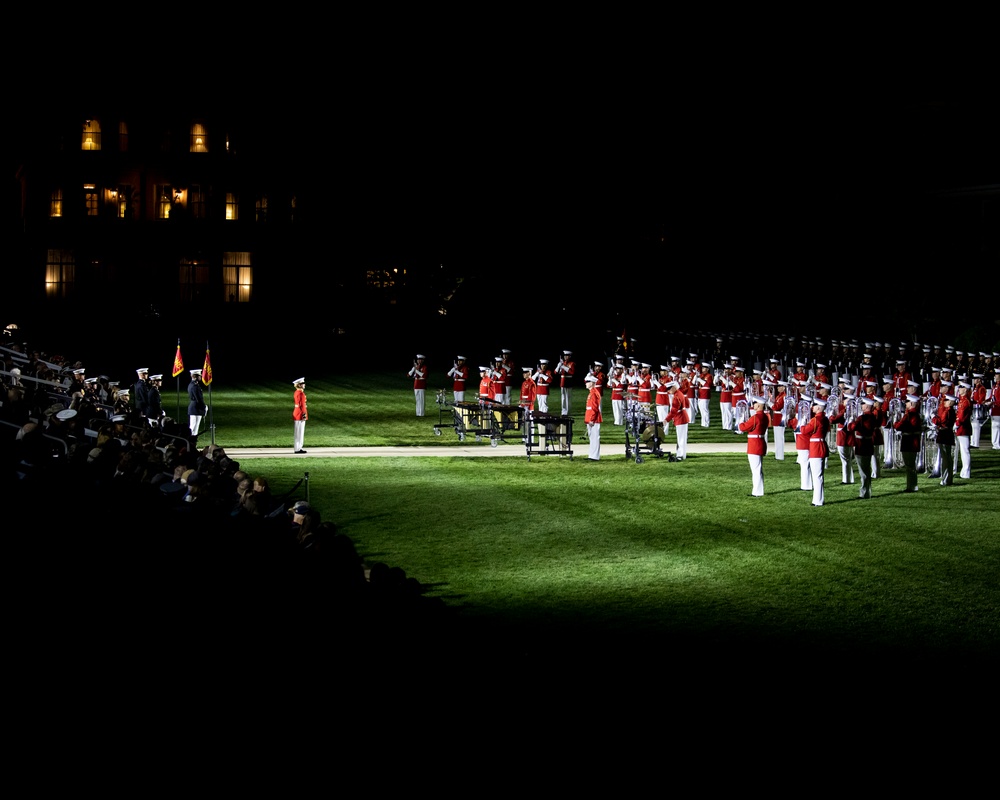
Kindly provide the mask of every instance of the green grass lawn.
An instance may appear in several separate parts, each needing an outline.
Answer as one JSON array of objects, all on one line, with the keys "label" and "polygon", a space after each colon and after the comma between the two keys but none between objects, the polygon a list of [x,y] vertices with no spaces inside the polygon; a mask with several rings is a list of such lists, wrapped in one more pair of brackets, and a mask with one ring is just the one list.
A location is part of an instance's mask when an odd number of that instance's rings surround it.
[{"label": "green grass lawn", "polygon": [[[989,449],[973,450],[973,479],[945,488],[924,475],[918,495],[903,494],[903,473],[893,470],[875,482],[872,500],[857,500],[857,486],[841,486],[837,454],[830,455],[825,508],[812,508],[809,493],[800,491],[793,446],[786,461],[765,460],[766,497],[750,498],[750,470],[743,455],[695,455],[680,464],[648,457],[641,465],[618,456],[594,464],[582,458],[525,458],[523,447],[511,445],[512,458],[434,457],[243,459],[245,470],[269,476],[278,493],[293,486],[308,470],[310,500],[354,541],[365,560],[399,566],[465,618],[533,643],[524,647],[553,650],[591,641],[624,641],[634,648],[659,648],[663,642],[708,649],[738,646],[811,649],[829,653],[893,653],[916,657],[994,657],[1000,650],[1000,454]],[[347,376],[310,381],[306,445],[458,445],[453,429],[436,437],[437,405],[427,406],[433,417],[414,418],[412,393],[405,377]],[[215,436],[222,446],[291,446],[291,386],[213,386]],[[691,425],[691,441],[732,441],[716,420],[708,431]],[[624,441],[623,432],[606,424],[602,441]],[[576,391],[575,410],[582,419],[583,390]]]}]

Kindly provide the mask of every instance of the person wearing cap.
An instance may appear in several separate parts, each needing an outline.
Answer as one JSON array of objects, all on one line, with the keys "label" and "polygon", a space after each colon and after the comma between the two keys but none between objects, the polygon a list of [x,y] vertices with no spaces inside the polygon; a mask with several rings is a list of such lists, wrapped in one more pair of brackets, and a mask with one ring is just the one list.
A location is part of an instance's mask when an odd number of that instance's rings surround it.
[{"label": "person wearing cap", "polygon": [[[520,387],[518,405],[524,410],[526,418],[534,410],[536,395],[536,384],[532,376],[532,369],[528,366],[522,367],[522,383]],[[527,430],[527,423],[525,423],[525,430]]]},{"label": "person wearing cap", "polygon": [[536,396],[539,413],[548,414],[548,402],[549,392],[553,377],[551,369],[549,367],[549,360],[545,358],[540,358],[535,371],[532,375],[535,385]]},{"label": "person wearing cap", "polygon": [[132,398],[134,408],[139,415],[144,418],[148,418],[148,404],[149,388],[150,384],[148,378],[149,371],[147,367],[136,368],[137,379],[133,387]]},{"label": "person wearing cap", "polygon": [[993,450],[1000,450],[1000,368],[994,368],[994,376],[992,388],[986,401],[990,408],[991,442],[991,446]]},{"label": "person wearing cap", "polygon": [[491,383],[491,398],[496,404],[505,405],[505,397],[507,377],[506,369],[503,364],[503,355],[497,355],[494,359],[494,364],[490,371]]},{"label": "person wearing cap", "polygon": [[719,404],[722,429],[726,431],[732,430],[733,422],[732,387],[733,372],[731,363],[727,361],[719,372],[713,379],[713,383],[719,394]]},{"label": "person wearing cap", "polygon": [[626,380],[624,372],[624,366],[621,364],[616,364],[612,369],[608,382],[611,389],[611,399],[613,414],[613,425],[618,426],[624,425],[624,417],[626,402]]},{"label": "person wearing cap", "polygon": [[812,506],[823,506],[825,501],[824,488],[825,463],[829,453],[829,448],[827,442],[830,426],[830,422],[825,413],[826,402],[823,398],[815,397],[812,401],[811,412],[812,418],[804,423],[800,422],[799,432],[804,436],[808,437],[809,447],[809,457],[808,461],[813,493],[812,500]]},{"label": "person wearing cap", "polygon": [[988,394],[983,381],[983,375],[980,371],[972,374],[972,386],[969,392],[969,398],[973,405],[972,426],[972,432],[969,446],[974,449],[978,449],[980,445],[982,427],[988,410],[987,403]]},{"label": "person wearing cap", "polygon": [[945,392],[939,399],[939,403],[931,420],[931,424],[935,430],[935,440],[938,448],[940,460],[940,486],[953,486],[954,468],[954,454],[955,434],[954,427],[956,419],[955,406],[956,396]]},{"label": "person wearing cap", "polygon": [[788,382],[780,379],[774,382],[773,397],[767,403],[770,414],[770,427],[773,437],[776,461],[784,461],[785,437],[784,413],[786,404],[792,402],[787,395],[787,388]]},{"label": "person wearing cap", "polygon": [[[731,410],[732,418],[735,422],[736,416],[736,409],[739,402],[746,400],[745,377],[745,368],[737,364],[733,368],[733,373],[731,381]],[[738,429],[734,426],[732,429],[734,433],[739,433]]]},{"label": "person wearing cap", "polygon": [[663,427],[664,431],[663,437],[666,438],[666,433],[669,429],[669,419],[672,405],[671,390],[676,381],[672,380],[672,374],[665,365],[661,365],[660,371],[651,373],[650,378],[650,385],[653,392],[653,404],[655,408],[657,422]]},{"label": "person wearing cap", "polygon": [[559,379],[560,383],[561,405],[561,416],[570,416],[572,396],[572,379],[575,373],[575,364],[572,359],[572,351],[568,350],[564,350],[560,360],[555,369],[555,374]]},{"label": "person wearing cap", "polygon": [[293,399],[293,411],[294,443],[293,450],[295,454],[305,454],[304,445],[304,435],[305,425],[308,419],[307,398],[305,391],[305,377],[293,381],[294,392]]},{"label": "person wearing cap", "polygon": [[516,379],[517,370],[513,361],[511,349],[502,349],[501,352],[504,374],[503,389],[503,397],[502,402],[506,405],[511,405],[511,396],[513,384]]},{"label": "person wearing cap", "polygon": [[148,421],[152,427],[157,427],[164,413],[162,405],[162,400],[161,391],[163,376],[161,373],[150,376],[147,397],[147,417]]},{"label": "person wearing cap", "polygon": [[842,484],[846,485],[855,483],[853,466],[854,462],[854,437],[846,428],[847,414],[847,403],[856,400],[850,392],[850,380],[845,377],[840,379],[840,399],[828,403],[826,410],[831,425],[836,425],[836,444],[838,456],[842,467]]},{"label": "person wearing cap", "polygon": [[453,380],[453,395],[454,403],[464,402],[465,394],[465,386],[468,379],[469,370],[466,364],[466,359],[464,355],[457,355],[453,366],[446,375]]},{"label": "person wearing cap", "polygon": [[479,401],[493,401],[492,386],[492,371],[490,367],[486,366],[479,366],[480,379],[479,386]]},{"label": "person wearing cap", "polygon": [[602,397],[600,392],[596,389],[597,381],[595,377],[591,375],[584,381],[588,391],[585,413],[585,422],[587,426],[587,433],[590,445],[588,459],[590,461],[600,461],[600,429],[602,421]]},{"label": "person wearing cap", "polygon": [[796,460],[800,470],[800,491],[812,491],[811,474],[809,468],[809,436],[801,432],[801,425],[806,421],[798,419],[798,405],[795,407],[796,414],[790,418],[789,422],[793,432],[796,449]]},{"label": "person wearing cap", "polygon": [[415,357],[412,369],[406,374],[413,379],[413,385],[416,408],[416,417],[425,417],[425,396],[427,381],[427,367],[425,363],[425,355],[418,353]]},{"label": "person wearing cap", "polygon": [[893,427],[901,433],[900,446],[906,477],[906,485],[905,492],[910,493],[918,491],[916,461],[921,445],[921,434],[923,430],[923,423],[920,412],[921,396],[910,393],[906,395],[905,410]]},{"label": "person wearing cap", "polygon": [[196,438],[200,431],[201,423],[208,408],[205,403],[201,380],[202,374],[202,369],[191,369],[190,374],[190,380],[187,390],[189,401],[187,411],[189,418],[189,427],[191,435]]},{"label": "person wearing cap", "polygon": [[753,412],[745,421],[738,424],[738,431],[747,434],[747,454],[752,476],[752,496],[759,497],[764,495],[763,459],[767,451],[766,433],[769,426],[768,418],[765,408],[765,400],[762,396],[750,394],[747,399],[751,404]]},{"label": "person wearing cap", "polygon": [[702,428],[710,428],[710,404],[713,387],[713,377],[711,371],[711,362],[702,361],[699,374],[693,380],[697,393],[697,400],[698,416]]},{"label": "person wearing cap", "polygon": [[597,390],[603,395],[605,378],[607,377],[603,371],[603,366],[601,362],[595,360],[588,372],[585,381],[592,376],[595,380]]},{"label": "person wearing cap", "polygon": [[955,405],[956,416],[955,421],[955,436],[961,462],[960,478],[967,480],[971,478],[971,460],[970,443],[971,439],[973,410],[971,401],[969,397],[969,392],[971,385],[964,381],[959,381],[957,389],[957,401]]},{"label": "person wearing cap", "polygon": [[677,447],[676,458],[681,461],[686,459],[686,455],[688,439],[688,427],[690,420],[690,401],[680,388],[680,384],[676,381],[670,381],[667,385],[668,394],[670,403],[668,412],[664,426],[665,430],[671,422],[676,433]]},{"label": "person wearing cap", "polygon": [[875,449],[875,438],[879,428],[879,420],[875,413],[875,401],[867,397],[861,401],[862,407],[861,413],[847,425],[848,433],[854,437],[855,442],[854,451],[860,477],[859,499],[870,499],[872,486]]}]

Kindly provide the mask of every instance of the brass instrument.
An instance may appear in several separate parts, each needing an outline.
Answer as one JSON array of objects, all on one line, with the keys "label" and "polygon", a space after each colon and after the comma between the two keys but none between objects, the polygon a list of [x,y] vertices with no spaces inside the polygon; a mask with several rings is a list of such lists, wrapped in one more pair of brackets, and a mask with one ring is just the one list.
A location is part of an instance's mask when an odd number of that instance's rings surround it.
[{"label": "brass instrument", "polygon": [[933,421],[939,402],[937,397],[927,396],[921,401],[921,414],[924,425],[924,429],[921,434],[918,472],[926,471],[929,477],[940,477],[941,471],[941,456],[940,449],[937,443],[937,428]]},{"label": "brass instrument", "polygon": [[890,440],[886,443],[884,464],[886,469],[896,469],[903,464],[903,434],[896,430],[895,426],[903,417],[903,401],[895,397],[889,401],[888,416],[888,423]]},{"label": "brass instrument", "polygon": [[734,431],[739,432],[739,426],[748,420],[749,416],[749,402],[745,399],[741,399],[736,404],[734,411]]}]

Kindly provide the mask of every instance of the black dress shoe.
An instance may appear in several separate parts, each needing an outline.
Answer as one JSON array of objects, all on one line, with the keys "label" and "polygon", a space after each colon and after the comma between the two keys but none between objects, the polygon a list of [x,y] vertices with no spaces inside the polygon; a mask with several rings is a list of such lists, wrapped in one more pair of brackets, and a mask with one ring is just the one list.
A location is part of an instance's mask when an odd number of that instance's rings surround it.
[{"label": "black dress shoe", "polygon": [[302,450],[297,450],[293,452],[295,453],[293,454],[304,454],[308,451]]}]

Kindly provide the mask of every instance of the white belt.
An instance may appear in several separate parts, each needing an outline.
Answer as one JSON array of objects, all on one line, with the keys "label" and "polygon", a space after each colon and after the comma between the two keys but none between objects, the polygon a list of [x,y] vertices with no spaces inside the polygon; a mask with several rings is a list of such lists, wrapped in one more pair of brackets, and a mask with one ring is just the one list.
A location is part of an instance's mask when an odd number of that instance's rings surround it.
[{"label": "white belt", "polygon": [[824,441],[824,438],[810,438],[809,442],[819,442]]},{"label": "white belt", "polygon": [[763,436],[761,435],[752,434],[748,435],[748,438],[763,438]]}]

